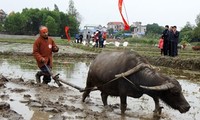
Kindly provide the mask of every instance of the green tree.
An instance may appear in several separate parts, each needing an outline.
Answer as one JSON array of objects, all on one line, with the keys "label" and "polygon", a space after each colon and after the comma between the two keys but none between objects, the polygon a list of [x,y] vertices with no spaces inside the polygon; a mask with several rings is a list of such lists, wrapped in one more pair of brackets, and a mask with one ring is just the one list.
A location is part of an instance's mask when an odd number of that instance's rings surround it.
[{"label": "green tree", "polygon": [[54,6],[54,11],[60,12],[59,11],[59,9],[57,5],[55,3]]},{"label": "green tree", "polygon": [[59,34],[60,36],[60,28],[61,30],[60,26],[61,22],[60,16],[60,12],[58,11],[50,11],[45,10],[41,11],[41,13],[43,17],[43,19],[46,19],[42,21],[42,24],[45,25],[47,21],[46,22],[47,17],[51,16],[55,21],[56,25],[53,29],[56,29],[55,31],[57,32],[55,33],[54,34],[58,36]]},{"label": "green tree", "polygon": [[39,26],[44,25],[46,25],[47,20],[46,22],[48,16],[50,16],[54,19],[57,24],[56,24],[57,26],[52,29],[57,29],[52,31],[56,31],[57,32],[52,34],[55,35],[59,35],[60,30],[59,28],[60,22],[60,18],[59,11],[51,11],[47,8],[42,8],[41,10],[37,9],[29,9],[25,8],[27,9],[23,9],[22,14],[25,14],[23,15],[27,16],[28,20],[26,29],[28,29],[25,31],[30,31],[30,34],[37,34],[38,32],[38,30]]},{"label": "green tree", "polygon": [[48,16],[46,20],[46,24],[44,24],[48,27],[49,33],[50,35],[54,35],[54,37],[57,33],[57,28],[58,30],[57,25],[54,18],[50,16]]},{"label": "green tree", "polygon": [[196,25],[198,26],[194,28],[193,34],[193,38],[200,38],[200,22]]},{"label": "green tree", "polygon": [[79,32],[79,23],[76,19],[75,17],[70,15],[69,17],[68,15],[67,26],[71,27],[70,28],[69,32],[71,36],[75,36],[75,34]]},{"label": "green tree", "polygon": [[[21,34],[34,35],[38,34],[39,30],[38,30],[41,25],[45,25],[50,28],[49,29],[50,31],[49,30],[50,35],[60,36],[65,34],[65,26],[69,26],[70,28],[69,32],[72,35],[79,32],[80,21],[78,20],[79,16],[78,18],[79,15],[73,4],[68,5],[71,7],[70,10],[71,12],[66,13],[60,12],[57,6],[58,5],[55,5],[55,9],[52,11],[49,10],[49,8],[36,9],[30,8],[31,9],[25,8],[23,9],[21,13],[13,13],[6,17],[5,23],[6,31],[11,34]],[[1,26],[0,28],[1,30]]]},{"label": "green tree", "polygon": [[200,14],[198,14],[195,20],[197,26],[194,28],[193,34],[193,38],[196,39],[200,39],[200,33],[199,35],[200,31]]},{"label": "green tree", "polygon": [[70,0],[69,2],[69,6],[68,15],[67,24],[70,28],[70,30],[69,31],[71,36],[75,36],[75,34],[79,32],[80,21],[80,17],[79,14],[76,9],[74,5],[74,4],[73,0]]},{"label": "green tree", "polygon": [[7,14],[2,10],[0,10],[1,11],[0,18],[0,31],[4,31],[4,22],[7,16]]},{"label": "green tree", "polygon": [[4,26],[3,22],[0,22],[0,31],[3,31],[4,30]]},{"label": "green tree", "polygon": [[[65,35],[65,26],[69,26],[67,24],[68,15],[62,12],[58,13],[60,14],[60,19],[59,32],[60,35]],[[71,28],[70,27],[70,29],[71,29]]]},{"label": "green tree", "polygon": [[163,30],[164,30],[164,27],[160,26],[156,23],[152,23],[154,24],[147,24],[146,28],[146,32],[147,36],[149,34],[157,34],[161,35]]},{"label": "green tree", "polygon": [[74,5],[74,1],[73,0],[69,0],[69,7],[68,14],[76,17],[78,12],[77,11]]},{"label": "green tree", "polygon": [[78,24],[79,23],[80,25],[81,20],[81,16],[75,7],[74,4],[73,0],[71,0],[69,1],[69,5],[68,8],[69,6],[68,15],[70,16],[74,16],[76,19]]},{"label": "green tree", "polygon": [[198,14],[195,20],[196,24],[198,25],[200,21],[200,14]]},{"label": "green tree", "polygon": [[23,14],[22,16],[18,11],[18,13],[14,13],[10,14],[6,20],[5,21],[5,29],[8,33],[13,34],[24,34],[24,27],[25,29],[27,19],[26,18]]},{"label": "green tree", "polygon": [[194,26],[191,25],[190,22],[187,22],[185,26],[180,30],[179,42],[184,41],[182,40],[189,42],[190,42],[190,41],[193,37],[193,32]]},{"label": "green tree", "polygon": [[34,35],[38,34],[39,26],[42,25],[43,18],[41,14],[41,11],[40,10],[36,8],[37,9],[29,8],[31,9],[26,8],[24,9],[23,9],[21,14],[25,16],[26,16],[27,19],[26,24],[25,31],[29,31],[29,32],[25,34],[34,34]]}]

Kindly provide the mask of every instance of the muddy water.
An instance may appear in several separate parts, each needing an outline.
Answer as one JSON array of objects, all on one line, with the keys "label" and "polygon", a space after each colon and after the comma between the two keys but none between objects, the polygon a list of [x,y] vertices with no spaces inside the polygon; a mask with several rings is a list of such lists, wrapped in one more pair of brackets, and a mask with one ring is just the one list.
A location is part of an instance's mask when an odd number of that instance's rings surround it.
[{"label": "muddy water", "polygon": [[[128,109],[125,116],[120,116],[119,103],[119,98],[113,97],[108,97],[108,104],[110,104],[110,109],[105,109],[102,104],[99,91],[95,91],[90,94],[90,98],[87,99],[85,104],[81,102],[81,97],[82,93],[75,89],[66,85],[62,88],[58,88],[56,84],[52,81],[49,86],[35,86],[23,84],[18,84],[18,82],[10,82],[6,83],[6,88],[1,90],[0,96],[7,96],[0,98],[0,102],[2,101],[7,102],[11,105],[11,109],[22,115],[25,120],[34,120],[63,119],[63,115],[65,119],[92,119],[96,118],[101,119],[107,119],[111,120],[120,119],[130,120],[128,119],[143,120],[153,120],[153,113],[154,105],[153,101],[149,96],[143,95],[140,99],[128,98],[127,101],[128,105]],[[161,105],[164,107],[162,115],[160,119],[167,120],[200,120],[200,81],[200,72],[188,71],[177,70],[166,68],[161,68],[161,72],[170,75],[177,78],[182,86],[183,92],[191,107],[190,111],[184,114],[181,114],[177,111],[170,108],[161,102]],[[69,59],[58,59],[54,61],[53,73],[60,73],[60,78],[81,87],[85,87],[85,83],[87,75],[88,70],[91,60],[83,59],[79,60]],[[0,73],[7,78],[22,78],[26,82],[35,80],[35,74],[38,70],[32,58],[26,58],[26,62],[22,61],[21,58],[9,58],[1,56],[0,63]],[[44,110],[39,107],[30,107],[26,102],[27,99],[26,95],[30,95],[32,100],[37,100],[42,101],[46,105],[51,105],[59,103],[58,105],[53,107],[54,109],[50,109]],[[61,105],[68,106],[67,110],[63,111]],[[23,89],[25,91],[20,92],[19,89]],[[54,103],[52,104],[46,104],[50,102],[49,101]],[[19,91],[17,93],[16,87]],[[97,116],[93,117],[90,116]]]}]

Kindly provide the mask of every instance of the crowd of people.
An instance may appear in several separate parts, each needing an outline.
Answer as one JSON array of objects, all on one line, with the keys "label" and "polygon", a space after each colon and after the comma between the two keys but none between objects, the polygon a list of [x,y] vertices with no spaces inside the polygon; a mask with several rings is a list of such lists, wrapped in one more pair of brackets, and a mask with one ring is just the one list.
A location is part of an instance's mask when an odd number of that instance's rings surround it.
[{"label": "crowd of people", "polygon": [[[93,46],[94,47],[101,48],[105,47],[105,41],[107,37],[107,36],[106,32],[102,32],[98,30],[95,30],[97,31],[92,33],[92,35],[89,31],[86,35],[86,40],[85,40],[87,45],[91,44],[89,43],[94,43]],[[74,42],[79,43],[83,43],[83,35],[81,34],[76,34],[75,39],[77,40]]]},{"label": "crowd of people", "polygon": [[105,47],[104,44],[104,43],[106,39],[106,32],[102,32],[98,30],[97,31],[93,33],[92,40],[94,43],[95,41],[95,46],[93,47],[97,47],[101,48]]},{"label": "crowd of people", "polygon": [[161,36],[159,40],[159,46],[158,46],[161,50],[161,55],[174,57],[178,55],[178,49],[179,35],[179,31],[177,31],[177,27],[175,26],[171,26],[170,28],[167,24],[165,27],[165,30],[163,31]]}]

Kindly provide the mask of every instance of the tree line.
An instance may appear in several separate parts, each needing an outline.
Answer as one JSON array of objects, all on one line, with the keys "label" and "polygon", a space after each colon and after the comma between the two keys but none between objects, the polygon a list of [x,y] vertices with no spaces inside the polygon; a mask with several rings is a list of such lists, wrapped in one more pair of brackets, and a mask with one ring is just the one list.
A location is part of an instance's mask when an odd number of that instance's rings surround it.
[{"label": "tree line", "polygon": [[40,9],[36,8],[35,9],[31,8],[29,9],[27,8],[23,9],[21,13],[20,12],[14,13],[16,12],[13,12],[8,15],[7,16],[5,20],[1,22],[1,24],[2,28],[0,30],[7,33],[8,34],[27,35],[34,35],[38,34],[39,28],[39,26],[44,25],[48,27],[49,29],[49,34],[52,36],[60,36],[65,35],[65,26],[68,26],[70,29],[69,33],[72,37],[73,36],[78,32],[79,32],[79,28],[80,24],[79,15],[74,6],[74,4],[72,0],[69,3],[69,9],[67,13],[66,13],[59,11],[59,9],[55,3],[54,6],[54,10],[49,10],[49,8],[44,8]]}]

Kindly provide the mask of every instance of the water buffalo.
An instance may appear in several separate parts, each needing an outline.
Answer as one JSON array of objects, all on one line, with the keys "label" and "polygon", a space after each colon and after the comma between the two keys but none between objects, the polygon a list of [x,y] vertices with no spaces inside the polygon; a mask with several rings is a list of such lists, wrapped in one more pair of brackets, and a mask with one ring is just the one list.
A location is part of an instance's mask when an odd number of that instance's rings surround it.
[{"label": "water buffalo", "polygon": [[176,79],[169,77],[160,73],[156,70],[151,67],[148,61],[137,53],[133,51],[125,51],[121,52],[103,52],[98,55],[92,63],[89,69],[88,74],[85,90],[82,97],[82,101],[84,102],[86,98],[94,87],[101,91],[101,96],[104,106],[108,105],[107,104],[107,98],[110,94],[110,96],[120,96],[120,105],[121,113],[124,114],[127,106],[127,101],[126,103],[127,96],[135,98],[140,98],[144,93],[152,97],[155,103],[155,111],[154,109],[155,114],[161,114],[161,108],[159,104],[159,98],[167,104],[167,105],[176,110],[179,110],[180,113],[185,113],[190,109],[190,105],[186,100],[182,93],[182,89],[179,83]]}]

